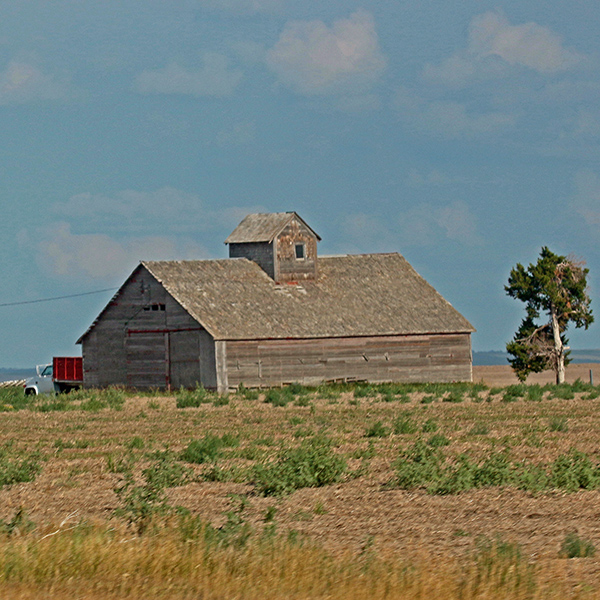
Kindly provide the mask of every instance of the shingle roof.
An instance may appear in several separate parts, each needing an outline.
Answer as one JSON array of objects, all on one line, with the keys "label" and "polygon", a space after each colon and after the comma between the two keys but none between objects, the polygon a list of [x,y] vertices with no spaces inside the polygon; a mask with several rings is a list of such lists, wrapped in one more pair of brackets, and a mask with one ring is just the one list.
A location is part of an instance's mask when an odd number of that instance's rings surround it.
[{"label": "shingle roof", "polygon": [[357,255],[318,258],[319,274],[316,280],[292,285],[275,283],[257,264],[244,258],[218,260],[145,262],[141,263],[189,313],[218,340],[289,338],[312,338],[406,334],[474,332],[473,326],[421,277],[400,254],[383,254]]},{"label": "shingle roof", "polygon": [[294,218],[299,220],[314,233],[318,240],[322,239],[295,212],[285,212],[283,213],[256,213],[247,215],[225,241],[226,244],[235,243],[264,242],[271,242],[286,225]]}]

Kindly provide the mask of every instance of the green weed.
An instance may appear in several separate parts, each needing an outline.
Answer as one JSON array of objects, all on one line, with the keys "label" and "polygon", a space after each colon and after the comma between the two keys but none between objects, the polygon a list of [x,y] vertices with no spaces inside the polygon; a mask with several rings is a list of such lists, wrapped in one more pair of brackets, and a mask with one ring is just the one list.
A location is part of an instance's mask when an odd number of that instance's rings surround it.
[{"label": "green weed", "polygon": [[487,425],[484,423],[476,423],[472,428],[470,431],[471,436],[472,435],[486,435],[489,433],[489,429]]},{"label": "green weed", "polygon": [[527,397],[526,395],[528,401],[542,401],[544,392],[542,388],[539,384],[535,384],[527,386]]},{"label": "green weed", "polygon": [[221,482],[229,482],[244,483],[247,478],[247,470],[234,466],[224,468],[214,463],[201,474],[201,479],[206,481]]},{"label": "green weed", "polygon": [[506,387],[503,394],[502,398],[502,402],[513,402],[518,400],[524,398],[527,393],[527,386],[524,384],[519,384],[515,385],[511,385]]},{"label": "green weed", "polygon": [[229,397],[226,395],[216,395],[212,401],[212,405],[216,407],[220,407],[228,405],[230,401]]},{"label": "green weed", "polygon": [[141,437],[137,436],[136,436],[132,438],[125,444],[126,448],[131,449],[129,450],[138,449],[143,449],[145,445],[144,441]]},{"label": "green weed", "polygon": [[0,389],[0,412],[4,412],[23,409],[30,408],[35,401],[35,396],[26,396],[22,387],[8,387]]},{"label": "green weed", "polygon": [[131,452],[123,455],[117,456],[110,454],[106,457],[106,464],[108,472],[113,473],[123,474],[131,470],[135,462],[135,458]]},{"label": "green weed", "polygon": [[447,437],[442,434],[435,434],[431,436],[427,442],[429,446],[436,448],[450,445],[451,441]]},{"label": "green weed", "polygon": [[570,532],[565,537],[561,545],[559,556],[565,558],[580,558],[591,557],[595,555],[596,549],[594,545],[591,541],[580,538],[576,532]]},{"label": "green weed", "polygon": [[252,480],[258,492],[264,495],[282,495],[304,487],[318,487],[330,484],[340,480],[347,468],[346,462],[344,458],[334,453],[328,440],[316,437],[305,441],[298,447],[281,449],[275,461],[260,464],[255,466],[252,472]]},{"label": "green weed", "polygon": [[351,456],[356,459],[368,459],[373,458],[376,454],[376,449],[373,440],[369,440],[368,444],[366,448],[360,448],[354,451]]},{"label": "green weed", "polygon": [[203,386],[199,385],[194,389],[190,389],[180,388],[176,394],[176,404],[177,408],[196,408],[204,404],[211,403],[212,399],[211,395],[207,392]]},{"label": "green weed", "polygon": [[574,399],[575,395],[574,391],[571,385],[567,384],[558,384],[560,385],[555,385],[550,388],[551,397],[556,398],[554,399],[569,400]]},{"label": "green weed", "polygon": [[546,466],[523,462],[511,461],[508,451],[502,451],[476,462],[464,454],[449,460],[444,456],[439,448],[433,448],[419,439],[410,449],[402,452],[394,465],[396,472],[395,484],[402,489],[426,488],[429,493],[440,494],[454,494],[468,489],[494,486],[508,486],[530,491],[537,492],[547,489],[560,489],[571,492],[581,489],[597,489],[600,485],[600,466],[592,463],[588,456],[575,450],[559,456],[555,461]]},{"label": "green weed", "polygon": [[568,432],[568,419],[565,417],[561,417],[555,416],[550,419],[548,427],[549,431],[556,432]]},{"label": "green weed", "polygon": [[0,488],[17,483],[34,481],[42,468],[39,454],[35,453],[20,455],[12,452],[6,447],[0,451]]},{"label": "green weed", "polygon": [[424,422],[421,430],[425,433],[431,433],[437,431],[438,427],[437,422],[433,419],[429,418]]},{"label": "green weed", "polygon": [[290,388],[271,388],[266,392],[264,401],[277,407],[284,407],[288,404],[294,400],[294,395],[291,393]]},{"label": "green weed", "polygon": [[160,489],[175,487],[183,485],[190,481],[193,475],[193,470],[177,462],[174,453],[167,449],[165,450],[157,451],[150,454],[149,457],[152,461],[151,465],[142,471],[143,477],[148,485]]},{"label": "green weed", "polygon": [[566,454],[560,455],[551,466],[549,483],[551,487],[565,490],[571,492],[581,489],[597,489],[600,485],[600,469],[598,465],[594,465],[585,453],[572,449]]},{"label": "green weed", "polygon": [[354,388],[353,393],[355,398],[362,398],[373,397],[377,395],[377,390],[371,385],[359,385]]},{"label": "green weed", "polygon": [[414,434],[417,430],[417,426],[414,422],[409,416],[405,414],[397,417],[393,424],[393,430],[394,434],[398,435],[407,434]]},{"label": "green weed", "polygon": [[212,434],[206,434],[202,440],[192,440],[183,451],[179,455],[180,459],[190,463],[201,464],[216,461],[220,455],[223,445],[221,438]]},{"label": "green weed", "polygon": [[389,435],[389,431],[387,427],[385,427],[381,421],[378,421],[366,429],[365,433],[365,437],[386,437]]},{"label": "green weed", "polygon": [[260,394],[259,390],[255,389],[250,389],[246,388],[242,383],[238,387],[237,394],[241,396],[246,400],[258,400]]},{"label": "green weed", "polygon": [[81,440],[63,441],[61,437],[54,442],[54,446],[59,452],[65,449],[84,449],[90,447],[90,442],[87,440]]},{"label": "green weed", "polygon": [[443,397],[443,402],[455,403],[459,403],[464,401],[464,391],[460,389],[455,389],[450,391],[447,395]]}]

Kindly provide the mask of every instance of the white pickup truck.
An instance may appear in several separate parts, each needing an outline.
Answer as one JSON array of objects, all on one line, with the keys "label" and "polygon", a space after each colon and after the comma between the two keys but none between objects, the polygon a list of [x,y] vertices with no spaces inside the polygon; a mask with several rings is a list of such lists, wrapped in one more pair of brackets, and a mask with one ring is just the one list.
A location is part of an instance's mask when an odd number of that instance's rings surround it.
[{"label": "white pickup truck", "polygon": [[51,394],[67,392],[81,387],[83,383],[82,362],[81,357],[53,357],[53,364],[40,365],[36,366],[36,376],[25,381],[24,388],[25,395]]}]

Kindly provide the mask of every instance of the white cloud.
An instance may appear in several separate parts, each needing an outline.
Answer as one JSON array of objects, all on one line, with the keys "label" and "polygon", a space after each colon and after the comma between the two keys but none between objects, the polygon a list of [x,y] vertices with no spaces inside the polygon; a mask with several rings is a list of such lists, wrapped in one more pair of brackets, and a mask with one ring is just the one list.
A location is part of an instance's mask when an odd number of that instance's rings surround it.
[{"label": "white cloud", "polygon": [[397,92],[395,102],[403,121],[417,129],[434,135],[452,139],[459,138],[479,138],[498,133],[511,128],[515,125],[517,118],[515,114],[497,111],[478,112],[474,110],[469,111],[465,103],[450,101],[433,101],[429,102],[417,96],[409,90],[401,89]]},{"label": "white cloud", "polygon": [[340,228],[344,241],[344,251],[351,252],[396,251],[398,246],[396,237],[393,232],[389,229],[388,224],[373,215],[362,213],[354,213],[343,217],[340,224]]},{"label": "white cloud", "polygon": [[20,104],[38,101],[55,101],[66,100],[74,95],[74,90],[66,79],[44,73],[34,65],[17,61],[10,61],[4,71],[0,72],[0,105]]},{"label": "white cloud", "polygon": [[561,37],[550,29],[531,22],[519,25],[511,25],[505,16],[497,12],[488,12],[474,18],[471,23],[469,38],[469,51],[476,56],[497,56],[511,65],[521,65],[542,72],[553,72],[565,69],[576,63],[580,58],[578,54],[564,47]]},{"label": "white cloud", "polygon": [[101,226],[104,230],[108,228],[132,231],[159,227],[162,231],[167,226],[171,231],[200,230],[205,222],[206,211],[200,197],[168,186],[154,191],[143,192],[132,190],[118,192],[112,196],[87,192],[75,195],[64,202],[55,203],[52,208],[55,213],[71,220],[83,220],[95,226]]},{"label": "white cloud", "polygon": [[124,277],[141,260],[180,260],[206,258],[211,255],[207,248],[219,247],[226,236],[249,212],[266,212],[264,206],[224,206],[216,210],[207,208],[197,195],[166,187],[154,191],[144,192],[129,190],[118,192],[111,196],[99,194],[83,193],[75,195],[64,202],[53,204],[52,209],[59,218],[46,226],[31,230],[22,230],[17,236],[21,246],[35,248],[37,261],[50,276],[72,279],[90,279],[113,280]]},{"label": "white cloud", "polygon": [[467,47],[436,65],[427,64],[423,72],[425,79],[449,85],[460,85],[477,76],[485,77],[506,75],[509,68],[515,66],[522,67],[546,74],[566,70],[580,61],[582,56],[576,52],[565,47],[560,36],[548,28],[533,22],[513,26],[502,13],[490,11],[473,18],[470,25],[468,43]]},{"label": "white cloud", "polygon": [[446,206],[434,211],[434,217],[438,226],[445,232],[447,238],[456,241],[469,245],[479,245],[483,240],[477,232],[477,226],[475,217],[471,212],[465,202],[457,201]]},{"label": "white cloud", "polygon": [[227,57],[214,53],[204,53],[202,68],[195,70],[189,70],[174,62],[162,69],[154,70],[145,70],[136,77],[133,86],[134,90],[143,94],[172,94],[189,95],[199,97],[223,97],[231,95],[242,79],[243,75],[241,70],[230,69]]},{"label": "white cloud", "polygon": [[141,260],[169,260],[206,257],[206,252],[202,247],[190,240],[172,239],[163,236],[131,238],[125,241],[119,241],[105,234],[72,234],[70,225],[64,222],[51,224],[40,233],[42,238],[38,243],[38,262],[45,272],[58,277],[72,279],[90,279],[111,280],[126,275]]},{"label": "white cloud", "polygon": [[476,219],[465,202],[456,201],[445,206],[437,207],[424,203],[413,208],[403,213],[399,221],[399,237],[401,244],[421,246],[434,244],[441,238],[449,239],[468,246],[482,245],[483,240],[478,231]]},{"label": "white cloud", "polygon": [[359,10],[346,19],[338,19],[330,28],[323,21],[294,21],[287,23],[275,46],[268,51],[266,60],[268,65],[276,74],[284,85],[301,94],[308,95],[321,95],[346,93],[357,94],[368,91],[385,70],[386,60],[379,48],[378,39],[373,18],[367,11]]},{"label": "white cloud", "polygon": [[104,232],[118,232],[124,235],[158,233],[193,237],[201,233],[211,232],[220,227],[226,229],[228,234],[241,220],[247,214],[253,212],[265,212],[265,206],[226,206],[216,210],[207,208],[199,196],[169,187],[165,187],[154,191],[123,190],[112,195],[94,194],[88,192],[75,195],[64,202],[55,203],[51,209],[62,220]]},{"label": "white cloud", "polygon": [[478,246],[484,242],[478,231],[477,220],[465,202],[456,201],[442,206],[437,206],[427,203],[423,203],[402,211],[396,223],[365,213],[356,213],[344,216],[340,226],[344,239],[349,240],[344,245],[345,251],[360,252],[371,251],[396,251],[400,248],[410,246],[426,246],[438,244],[443,240],[451,240],[467,246]]}]

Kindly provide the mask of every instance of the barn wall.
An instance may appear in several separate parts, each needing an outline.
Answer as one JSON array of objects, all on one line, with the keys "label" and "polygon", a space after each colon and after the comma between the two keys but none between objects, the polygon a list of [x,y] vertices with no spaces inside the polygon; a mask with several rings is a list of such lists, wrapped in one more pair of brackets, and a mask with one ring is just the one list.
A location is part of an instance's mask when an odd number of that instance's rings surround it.
[{"label": "barn wall", "polygon": [[[317,278],[317,239],[308,227],[298,220],[294,218],[277,236],[275,245],[276,251],[275,275],[274,279],[279,282],[298,281]],[[296,258],[296,244],[304,244],[305,257],[301,259]]]},{"label": "barn wall", "polygon": [[246,258],[255,262],[273,279],[275,279],[275,264],[273,243],[263,242],[254,242],[250,243],[229,243],[229,258]]},{"label": "barn wall", "polygon": [[102,387],[110,385],[125,385],[140,388],[178,386],[193,387],[198,381],[207,387],[216,387],[214,340],[164,289],[143,267],[127,282],[119,294],[101,315],[90,333],[83,339],[82,348],[85,387]]},{"label": "barn wall", "polygon": [[472,368],[470,334],[387,336],[364,338],[337,338],[296,340],[228,341],[226,350],[227,380],[229,388],[234,388],[242,384],[247,387],[274,386],[295,382],[311,385],[330,380],[367,380],[373,382],[397,381],[402,382],[444,382],[472,380]]}]

